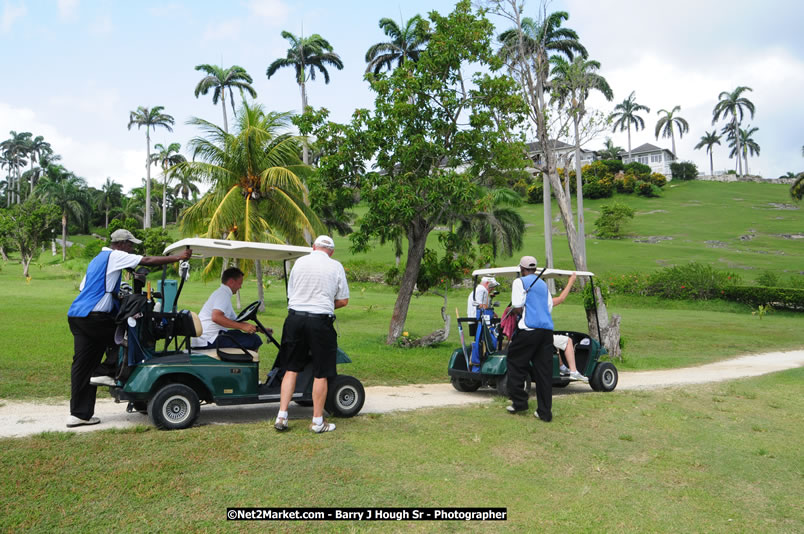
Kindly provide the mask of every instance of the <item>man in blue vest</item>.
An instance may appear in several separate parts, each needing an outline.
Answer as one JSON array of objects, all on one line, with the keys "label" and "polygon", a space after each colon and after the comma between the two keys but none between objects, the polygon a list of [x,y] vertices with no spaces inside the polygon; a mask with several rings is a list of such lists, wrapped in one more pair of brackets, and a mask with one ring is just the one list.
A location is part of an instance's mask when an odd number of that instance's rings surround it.
[{"label": "man in blue vest", "polygon": [[[523,256],[519,262],[520,276],[512,284],[512,307],[521,317],[508,350],[507,360],[508,370],[508,393],[512,403],[507,409],[510,413],[517,413],[528,409],[528,395],[524,388],[524,380],[529,380],[531,364],[533,368],[537,400],[537,411],[533,414],[543,421],[548,422],[552,421],[552,383],[553,323],[551,313],[554,302],[546,283],[535,274],[537,269],[537,260],[531,256]],[[562,292],[561,300],[567,296]],[[565,289],[568,294],[570,285]]]},{"label": "man in blue vest", "polygon": [[[83,425],[93,425],[101,422],[94,414],[97,387],[89,381],[99,364],[107,347],[114,345],[115,317],[119,304],[117,296],[120,286],[122,270],[140,265],[149,266],[158,266],[189,259],[192,253],[189,249],[177,255],[152,257],[133,254],[134,245],[143,243],[127,230],[119,229],[112,233],[110,247],[105,247],[90,263],[80,286],[80,293],[73,302],[68,312],[68,323],[74,338],[74,355],[71,370],[71,389],[70,414],[66,426],[71,428]],[[115,385],[110,378],[108,382],[95,382],[102,385]]]}]

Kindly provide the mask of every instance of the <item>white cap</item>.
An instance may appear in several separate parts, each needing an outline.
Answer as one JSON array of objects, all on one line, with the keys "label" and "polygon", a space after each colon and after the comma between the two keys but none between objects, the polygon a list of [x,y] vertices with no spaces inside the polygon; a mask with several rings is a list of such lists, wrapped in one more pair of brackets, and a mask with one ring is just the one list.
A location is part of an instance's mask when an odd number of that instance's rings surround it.
[{"label": "white cap", "polygon": [[313,246],[318,247],[326,248],[334,250],[335,247],[334,242],[331,237],[324,235],[320,235],[315,239]]},{"label": "white cap", "polygon": [[490,287],[495,287],[501,285],[496,281],[495,277],[485,276],[481,278],[481,283],[484,283],[488,282]]},{"label": "white cap", "polygon": [[123,242],[127,241],[136,244],[140,244],[143,242],[135,237],[129,230],[123,229],[118,229],[111,234],[111,243],[119,242]]}]

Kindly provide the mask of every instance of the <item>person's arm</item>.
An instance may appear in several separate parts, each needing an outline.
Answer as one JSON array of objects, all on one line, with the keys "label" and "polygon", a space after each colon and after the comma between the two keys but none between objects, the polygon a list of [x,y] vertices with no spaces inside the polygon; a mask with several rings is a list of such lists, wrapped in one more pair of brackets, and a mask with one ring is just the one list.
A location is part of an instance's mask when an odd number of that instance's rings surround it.
[{"label": "person's arm", "polygon": [[558,297],[553,297],[553,306],[559,305],[565,300],[569,293],[576,279],[576,274],[577,273],[573,272],[569,279],[567,284]]},{"label": "person's arm", "polygon": [[149,266],[159,266],[176,262],[181,261],[189,260],[192,253],[192,249],[187,249],[180,254],[168,256],[143,256],[139,263],[140,265]]},{"label": "person's arm", "polygon": [[349,299],[347,298],[345,299],[335,299],[334,302],[334,309],[338,309],[347,306]]},{"label": "person's arm", "polygon": [[238,322],[230,319],[225,316],[224,312],[218,309],[213,309],[211,317],[212,321],[219,325],[229,329],[237,329],[251,334],[256,332],[256,325],[246,322]]},{"label": "person's arm", "polygon": [[520,316],[522,315],[526,298],[526,294],[520,278],[517,278],[512,285],[512,297],[511,304],[512,312]]}]

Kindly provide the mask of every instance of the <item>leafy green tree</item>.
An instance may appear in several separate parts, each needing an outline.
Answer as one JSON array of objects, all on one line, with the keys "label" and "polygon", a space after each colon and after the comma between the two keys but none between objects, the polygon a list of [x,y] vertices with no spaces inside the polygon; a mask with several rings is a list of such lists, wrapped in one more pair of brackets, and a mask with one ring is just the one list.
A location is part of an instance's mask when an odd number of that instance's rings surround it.
[{"label": "leafy green tree", "polygon": [[381,18],[378,25],[392,41],[377,43],[371,46],[366,53],[365,60],[367,62],[366,73],[373,72],[377,74],[385,69],[392,70],[394,61],[399,66],[408,60],[417,62],[421,53],[429,38],[428,22],[417,15],[407,21],[402,28],[389,18]]},{"label": "leafy green tree", "polygon": [[196,65],[195,70],[205,72],[206,76],[199,81],[194,92],[196,99],[201,95],[205,95],[213,88],[213,102],[215,106],[219,99],[222,107],[224,131],[228,132],[228,123],[226,109],[226,92],[228,88],[233,115],[235,111],[233,88],[238,88],[241,92],[247,92],[253,98],[257,98],[257,93],[251,85],[253,80],[246,70],[236,64],[227,69],[209,64]]},{"label": "leafy green tree", "polygon": [[679,138],[682,138],[684,133],[689,132],[689,126],[686,120],[676,114],[681,108],[677,105],[670,111],[662,109],[657,112],[658,115],[662,115],[657,122],[655,130],[655,136],[658,141],[660,133],[663,138],[671,137],[672,143],[672,151],[675,156],[678,157],[676,150],[675,139],[675,131],[678,130]]},{"label": "leafy green tree", "polygon": [[142,224],[143,217],[144,195],[142,199],[140,199],[135,196],[123,196],[121,199],[118,213],[118,217],[123,220],[133,219]]},{"label": "leafy green tree", "polygon": [[[329,84],[330,78],[326,65],[333,66],[339,70],[343,70],[343,64],[339,55],[333,51],[333,47],[328,41],[318,34],[314,34],[309,37],[296,36],[284,30],[280,35],[290,42],[291,46],[287,51],[287,57],[277,59],[270,64],[266,71],[266,75],[269,80],[282,67],[293,67],[296,75],[296,80],[300,88],[302,103],[302,114],[308,107],[306,88],[306,84],[308,80],[314,81],[317,69],[324,77],[325,84]],[[303,145],[303,161],[305,165],[309,164],[309,150],[306,140]]]},{"label": "leafy green tree", "polygon": [[152,156],[152,161],[162,169],[163,178],[162,191],[162,228],[165,229],[167,217],[167,204],[168,178],[171,169],[180,163],[186,161],[186,158],[179,153],[181,146],[179,143],[170,143],[167,147],[161,144],[156,144],[154,148],[156,152]]},{"label": "leafy green tree", "polygon": [[[751,87],[739,86],[730,92],[726,91],[721,92],[718,98],[718,101],[713,110],[713,125],[722,118],[727,120],[730,115],[731,119],[729,124],[731,132],[736,132],[745,114],[749,112],[752,119],[755,111],[755,106],[748,98],[742,95],[747,91],[752,91]],[[739,156],[737,159],[737,174],[742,175],[741,162]],[[741,154],[740,143],[740,138],[736,139],[736,153]]]},{"label": "leafy green tree", "polygon": [[714,176],[713,167],[713,148],[715,144],[720,145],[721,136],[717,135],[716,130],[711,132],[705,131],[705,135],[701,136],[700,141],[696,144],[695,149],[701,149],[705,147],[710,159],[710,175]]},{"label": "leafy green tree", "polygon": [[739,136],[735,136],[731,131],[729,136],[730,158],[736,156],[739,161],[740,155],[737,150],[742,150],[741,155],[744,159],[745,164],[744,169],[745,174],[749,175],[748,164],[748,158],[749,154],[752,156],[760,154],[760,147],[753,138],[753,134],[758,131],[758,127],[751,127],[749,124],[745,129],[739,128]]},{"label": "leafy green tree", "polygon": [[631,126],[633,125],[635,130],[644,129],[644,120],[637,113],[641,111],[650,112],[649,108],[643,105],[639,104],[635,101],[635,92],[634,91],[621,103],[616,105],[611,116],[614,120],[613,125],[613,131],[620,131],[627,130],[628,134],[628,150],[629,160],[632,160],[631,145]]},{"label": "leafy green tree", "polygon": [[164,106],[157,106],[150,108],[140,106],[137,110],[130,112],[128,127],[129,131],[134,124],[139,128],[144,126],[146,130],[146,140],[147,144],[146,161],[146,190],[145,199],[144,228],[151,228],[151,188],[150,167],[153,162],[150,150],[150,131],[160,127],[164,128],[171,132],[174,119],[171,115],[163,113]]},{"label": "leafy green tree", "polygon": [[76,176],[59,165],[50,165],[46,176],[42,178],[36,190],[39,197],[45,202],[58,208],[61,216],[62,232],[62,261],[66,261],[67,235],[68,222],[72,220],[80,224],[83,220],[87,212],[86,184],[85,180]]},{"label": "leafy green tree", "polygon": [[46,242],[47,242],[60,215],[58,207],[50,203],[43,203],[34,198],[30,198],[25,203],[16,205],[6,210],[0,210],[0,230],[13,244],[20,253],[23,269],[23,276],[29,278],[29,268],[31,261],[37,258]]},{"label": "leafy green tree", "polygon": [[122,185],[115,182],[108,177],[96,196],[96,203],[98,208],[104,211],[105,215],[105,228],[108,228],[109,224],[109,215],[118,209],[122,198]]}]

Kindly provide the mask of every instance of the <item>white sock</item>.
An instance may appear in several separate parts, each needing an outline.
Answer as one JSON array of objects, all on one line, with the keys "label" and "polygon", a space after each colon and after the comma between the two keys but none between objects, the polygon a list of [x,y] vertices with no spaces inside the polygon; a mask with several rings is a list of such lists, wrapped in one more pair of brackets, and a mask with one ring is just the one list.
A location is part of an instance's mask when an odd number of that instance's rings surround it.
[{"label": "white sock", "polygon": [[312,418],[312,422],[313,424],[318,426],[323,424],[323,416],[319,417],[314,417]]},{"label": "white sock", "polygon": [[282,410],[278,411],[277,418],[280,419],[288,419],[288,411],[280,411]]}]

